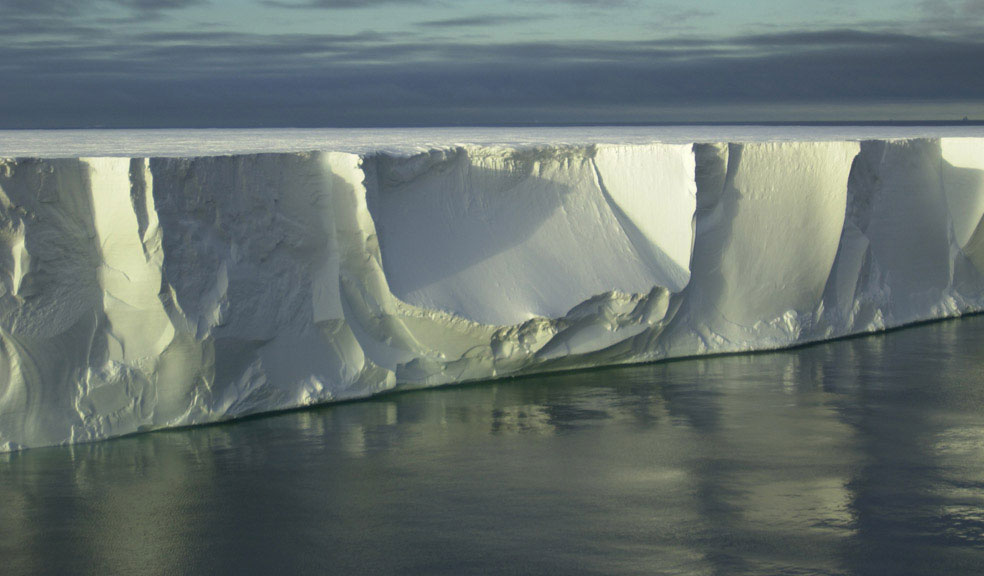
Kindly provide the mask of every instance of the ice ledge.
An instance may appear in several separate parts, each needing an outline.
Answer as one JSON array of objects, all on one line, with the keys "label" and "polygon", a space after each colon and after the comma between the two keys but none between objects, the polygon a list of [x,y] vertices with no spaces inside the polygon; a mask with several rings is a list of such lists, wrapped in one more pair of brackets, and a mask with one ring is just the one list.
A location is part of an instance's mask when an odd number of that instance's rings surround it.
[{"label": "ice ledge", "polygon": [[0,130],[0,157],[46,158],[113,157],[192,157],[321,151],[333,151],[365,155],[377,152],[404,155],[462,146],[501,147],[586,146],[596,144],[644,145],[657,143],[680,144],[727,142],[824,142],[934,138],[984,138],[984,125],[926,126],[788,126],[711,125],[706,126],[670,126],[483,128],[468,127],[384,129],[273,129],[43,130]]},{"label": "ice ledge", "polygon": [[99,439],[141,430],[200,423],[410,387],[692,355],[782,347],[984,309],[984,138],[904,140],[517,146],[448,146],[410,154],[329,152],[151,159],[118,157],[0,160],[0,448],[11,449]]}]

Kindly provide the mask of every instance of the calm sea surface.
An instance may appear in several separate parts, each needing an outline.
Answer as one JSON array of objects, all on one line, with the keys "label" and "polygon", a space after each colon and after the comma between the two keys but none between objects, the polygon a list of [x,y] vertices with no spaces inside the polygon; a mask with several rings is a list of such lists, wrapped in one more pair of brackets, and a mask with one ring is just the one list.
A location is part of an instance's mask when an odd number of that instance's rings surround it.
[{"label": "calm sea surface", "polygon": [[0,574],[390,574],[984,574],[984,315],[786,352],[692,360],[415,392],[206,428],[155,433],[89,445],[0,455]]}]

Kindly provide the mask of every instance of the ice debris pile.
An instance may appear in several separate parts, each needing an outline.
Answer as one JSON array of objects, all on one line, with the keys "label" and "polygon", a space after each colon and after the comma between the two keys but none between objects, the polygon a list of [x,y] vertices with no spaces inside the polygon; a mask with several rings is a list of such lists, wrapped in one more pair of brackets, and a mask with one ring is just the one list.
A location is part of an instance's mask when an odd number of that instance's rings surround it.
[{"label": "ice debris pile", "polygon": [[941,138],[884,141],[786,142],[504,147],[461,145],[412,154],[327,152],[178,158],[9,159],[0,161],[0,450],[94,440],[146,429],[195,424],[328,401],[368,396],[384,390],[703,354],[775,348],[984,309],[984,138]]}]

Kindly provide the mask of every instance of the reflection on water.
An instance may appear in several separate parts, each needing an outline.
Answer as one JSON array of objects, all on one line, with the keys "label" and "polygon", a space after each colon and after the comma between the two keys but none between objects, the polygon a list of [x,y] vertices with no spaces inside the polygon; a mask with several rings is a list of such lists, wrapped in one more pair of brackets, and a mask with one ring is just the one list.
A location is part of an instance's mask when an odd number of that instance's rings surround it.
[{"label": "reflection on water", "polygon": [[0,455],[0,556],[4,574],[35,573],[463,573],[656,574],[984,574],[984,316],[781,353],[703,359],[417,392],[214,427],[150,434],[90,445]]}]

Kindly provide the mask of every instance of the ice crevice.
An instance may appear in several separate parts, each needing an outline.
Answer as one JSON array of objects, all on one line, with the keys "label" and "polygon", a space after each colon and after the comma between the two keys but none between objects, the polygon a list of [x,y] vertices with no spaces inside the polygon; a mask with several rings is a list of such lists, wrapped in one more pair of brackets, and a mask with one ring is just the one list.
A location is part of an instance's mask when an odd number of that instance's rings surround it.
[{"label": "ice crevice", "polygon": [[777,348],[984,309],[984,140],[969,137],[873,141],[505,146],[453,146],[412,153],[321,152],[176,158],[7,159],[0,161],[0,450],[89,441],[154,428],[189,425],[414,387],[703,354]]}]

